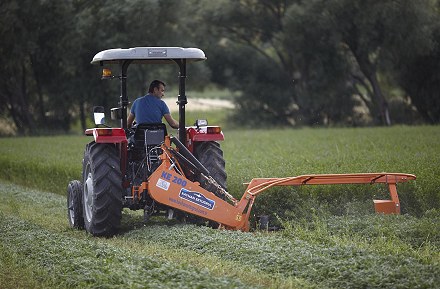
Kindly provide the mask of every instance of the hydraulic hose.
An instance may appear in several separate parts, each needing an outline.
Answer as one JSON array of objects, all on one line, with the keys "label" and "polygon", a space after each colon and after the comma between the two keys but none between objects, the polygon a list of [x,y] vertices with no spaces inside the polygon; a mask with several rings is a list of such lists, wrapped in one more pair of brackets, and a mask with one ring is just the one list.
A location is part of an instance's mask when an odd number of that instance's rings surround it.
[{"label": "hydraulic hose", "polygon": [[183,144],[176,138],[172,136],[170,139],[172,143],[174,143],[179,150],[179,154],[180,153],[187,159],[195,165],[198,170],[202,173],[207,176],[211,176],[210,172],[205,168]]},{"label": "hydraulic hose", "polygon": [[182,160],[188,165],[193,166],[198,170],[202,177],[206,179],[209,183],[214,184],[217,188],[217,192],[221,195],[225,196],[235,205],[239,202],[224,189],[220,186],[216,180],[212,177],[210,173],[195,157],[177,138],[171,137],[170,139],[172,143],[174,143],[179,150],[179,152],[176,152],[177,156]]}]

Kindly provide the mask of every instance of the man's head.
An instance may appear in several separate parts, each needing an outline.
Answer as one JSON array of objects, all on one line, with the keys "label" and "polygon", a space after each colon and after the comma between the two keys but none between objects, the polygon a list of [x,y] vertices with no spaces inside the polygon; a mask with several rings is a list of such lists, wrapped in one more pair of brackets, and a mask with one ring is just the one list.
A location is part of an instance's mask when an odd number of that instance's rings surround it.
[{"label": "man's head", "polygon": [[159,98],[161,98],[164,96],[165,88],[165,83],[159,80],[153,80],[150,85],[148,90],[148,94],[149,93]]}]

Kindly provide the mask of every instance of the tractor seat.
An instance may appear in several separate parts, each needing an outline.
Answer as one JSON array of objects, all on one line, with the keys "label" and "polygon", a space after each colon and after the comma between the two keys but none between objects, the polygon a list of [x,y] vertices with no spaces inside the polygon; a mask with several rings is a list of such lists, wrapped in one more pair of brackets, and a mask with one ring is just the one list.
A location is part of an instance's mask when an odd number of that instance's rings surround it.
[{"label": "tractor seat", "polygon": [[160,145],[164,140],[167,133],[165,124],[161,123],[153,123],[151,124],[138,124],[135,129],[134,138],[135,142],[135,146],[139,148],[142,147],[147,146],[147,147]]}]

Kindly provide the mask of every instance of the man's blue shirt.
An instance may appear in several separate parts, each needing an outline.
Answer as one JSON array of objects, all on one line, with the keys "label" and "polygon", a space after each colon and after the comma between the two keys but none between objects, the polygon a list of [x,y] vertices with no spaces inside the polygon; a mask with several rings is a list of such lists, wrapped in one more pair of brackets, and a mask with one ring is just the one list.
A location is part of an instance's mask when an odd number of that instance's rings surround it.
[{"label": "man's blue shirt", "polygon": [[139,124],[144,123],[158,123],[162,122],[163,115],[170,113],[169,109],[164,101],[152,95],[148,94],[135,100],[131,108],[131,113],[135,115],[136,122]]}]

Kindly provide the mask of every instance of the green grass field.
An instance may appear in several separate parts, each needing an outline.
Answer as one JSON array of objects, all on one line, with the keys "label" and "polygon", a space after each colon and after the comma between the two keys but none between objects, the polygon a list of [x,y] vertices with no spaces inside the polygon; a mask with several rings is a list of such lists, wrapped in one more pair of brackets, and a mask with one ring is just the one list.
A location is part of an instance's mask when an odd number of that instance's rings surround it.
[{"label": "green grass field", "polygon": [[111,239],[93,238],[84,232],[70,229],[67,220],[65,191],[69,179],[80,179],[84,145],[92,139],[84,136],[68,136],[0,139],[0,255],[0,288],[247,288],[440,288],[440,145],[440,126],[403,127],[398,126],[389,128],[361,128],[249,130],[237,130],[225,131],[226,140],[222,143],[227,166],[229,191],[238,197],[244,192],[243,183],[255,177],[280,177],[314,173],[395,172],[413,173],[418,176],[416,181],[398,186],[403,214],[399,216],[375,215],[371,198],[388,194],[381,185],[317,186],[275,189],[258,197],[255,206],[255,213],[277,213],[271,217],[285,229],[275,232],[232,232],[175,223],[157,218],[144,226],[140,212],[124,210],[122,233]]}]

